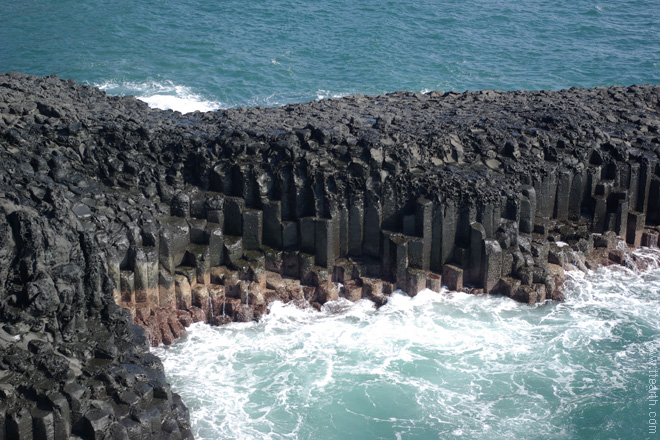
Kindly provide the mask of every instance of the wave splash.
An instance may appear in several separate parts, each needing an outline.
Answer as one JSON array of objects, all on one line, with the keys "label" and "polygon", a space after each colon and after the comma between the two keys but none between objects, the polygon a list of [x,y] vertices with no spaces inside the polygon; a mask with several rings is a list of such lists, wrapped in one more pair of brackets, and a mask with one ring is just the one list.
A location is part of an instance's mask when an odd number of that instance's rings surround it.
[{"label": "wave splash", "polygon": [[150,81],[142,82],[120,81],[107,81],[102,83],[94,84],[94,86],[110,94],[122,96],[133,95],[137,98],[147,103],[151,108],[155,108],[163,110],[172,110],[184,113],[199,111],[204,112],[217,110],[225,107],[221,102],[210,100],[195,92],[190,87],[175,84],[171,81]]},{"label": "wave splash", "polygon": [[[565,302],[528,306],[501,297],[426,290],[413,298],[396,292],[389,303],[377,311],[366,299],[353,304],[343,299],[327,305],[320,314],[275,302],[262,322],[216,327],[194,324],[186,338],[172,346],[153,350],[163,359],[168,378],[190,409],[197,439],[248,438],[271,439],[426,438],[560,439],[601,437],[644,438],[641,403],[645,397],[639,390],[648,377],[648,363],[660,350],[660,269],[639,273],[616,266],[587,273],[570,273]],[[643,251],[649,258],[658,261],[658,253]]]}]

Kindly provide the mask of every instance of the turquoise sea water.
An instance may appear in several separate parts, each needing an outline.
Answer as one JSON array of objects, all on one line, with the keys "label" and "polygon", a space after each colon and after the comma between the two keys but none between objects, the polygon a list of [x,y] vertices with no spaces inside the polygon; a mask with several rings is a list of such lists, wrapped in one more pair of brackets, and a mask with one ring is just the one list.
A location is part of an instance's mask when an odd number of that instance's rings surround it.
[{"label": "turquoise sea water", "polygon": [[344,300],[326,305],[321,313],[275,303],[263,321],[215,328],[194,323],[187,337],[168,348],[154,350],[162,358],[172,384],[190,408],[196,435],[201,439],[539,439],[641,439],[658,437],[649,433],[649,382],[660,352],[660,269],[641,274],[615,266],[586,274],[570,273],[565,303],[548,303],[532,307],[500,297],[425,290],[414,298],[395,293],[388,304],[377,311],[367,299],[354,304]]},{"label": "turquoise sea water", "polygon": [[191,0],[20,0],[0,2],[0,71],[14,70],[42,75],[54,74],[103,87],[113,94],[133,94],[144,97],[154,106],[179,108],[184,111],[243,105],[276,105],[355,93],[380,93],[398,90],[552,89],[649,83],[660,84],[660,0],[587,1],[435,0],[397,1],[293,0],[213,1]]},{"label": "turquoise sea water", "polygon": [[[573,274],[566,302],[529,307],[503,298],[428,291],[412,299],[398,294],[378,312],[368,302],[332,304],[320,314],[275,304],[263,322],[214,328],[195,324],[188,337],[168,349],[158,348],[170,380],[191,410],[195,433],[199,439],[436,439],[440,438],[543,439],[658,438],[649,433],[648,379],[660,351],[660,271],[638,274],[621,269],[607,269],[588,274]],[[156,107],[188,111],[237,106],[270,106],[355,93],[380,93],[400,90],[552,89],[649,83],[660,84],[660,0],[618,1],[523,1],[352,1],[257,0],[253,1],[149,0],[19,0],[0,2],[0,72],[13,70],[42,75],[55,74],[100,87],[112,94],[133,94]]]}]

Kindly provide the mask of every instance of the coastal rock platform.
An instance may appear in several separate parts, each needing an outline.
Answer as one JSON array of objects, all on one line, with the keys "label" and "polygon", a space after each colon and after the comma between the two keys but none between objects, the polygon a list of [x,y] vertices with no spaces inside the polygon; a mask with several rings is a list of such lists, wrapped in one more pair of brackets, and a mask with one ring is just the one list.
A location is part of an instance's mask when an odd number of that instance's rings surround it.
[{"label": "coastal rock platform", "polygon": [[657,246],[660,214],[660,86],[641,86],[530,92],[396,93],[380,96],[353,96],[274,108],[242,108],[187,114],[152,109],[134,97],[114,97],[70,80],[10,73],[0,75],[0,439],[191,438],[188,410],[166,382],[161,361],[149,353],[149,345],[174,342],[191,322],[204,321],[215,325],[259,319],[275,299],[318,308],[338,298],[370,299],[379,307],[396,288],[415,296],[423,288],[463,290],[481,294],[500,294],[530,304],[562,299],[563,270],[613,263],[635,265],[628,248]]}]

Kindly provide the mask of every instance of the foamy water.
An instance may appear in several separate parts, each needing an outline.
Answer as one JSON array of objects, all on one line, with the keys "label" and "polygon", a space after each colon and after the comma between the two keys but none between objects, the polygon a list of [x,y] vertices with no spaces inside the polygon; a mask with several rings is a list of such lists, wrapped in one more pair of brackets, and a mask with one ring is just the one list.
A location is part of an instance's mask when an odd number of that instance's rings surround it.
[{"label": "foamy water", "polygon": [[[413,298],[396,292],[388,304],[377,311],[366,299],[353,304],[343,300],[328,304],[320,314],[275,302],[262,322],[216,327],[194,323],[187,337],[170,347],[153,350],[163,359],[169,380],[190,409],[197,439],[273,439],[482,438],[499,439],[646,438],[648,372],[652,358],[660,352],[660,269],[640,274],[616,266],[588,273],[570,272],[565,302],[528,306],[500,297],[425,290]],[[657,261],[658,252],[645,251],[644,255]]]},{"label": "foamy water", "polygon": [[197,111],[213,111],[224,107],[222,103],[204,98],[203,96],[195,92],[189,87],[175,84],[170,81],[150,81],[142,83],[133,82],[109,81],[93,85],[113,95],[133,95],[137,98],[147,103],[150,107],[165,110],[172,110],[187,113]]},{"label": "foamy water", "polygon": [[[100,83],[91,84],[110,94],[122,96],[131,95],[145,102],[152,108],[178,111],[185,114],[196,111],[204,112],[227,108],[230,107],[221,102],[206,98],[189,87],[175,84],[170,81],[149,81],[140,83],[128,81],[107,81]],[[272,107],[281,106],[293,101],[303,101],[309,97],[305,94],[292,98],[276,92],[265,96],[254,96],[248,100],[246,104],[252,107]],[[332,98],[339,98],[350,95],[350,92],[336,92],[320,89],[313,93],[317,100]]]}]

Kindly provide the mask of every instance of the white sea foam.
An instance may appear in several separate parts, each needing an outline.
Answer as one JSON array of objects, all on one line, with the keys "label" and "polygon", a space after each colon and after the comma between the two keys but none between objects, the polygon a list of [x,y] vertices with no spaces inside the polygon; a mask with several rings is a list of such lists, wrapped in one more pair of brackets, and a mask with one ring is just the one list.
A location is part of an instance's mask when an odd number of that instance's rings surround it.
[{"label": "white sea foam", "polygon": [[327,90],[320,89],[316,91],[316,99],[319,100],[331,98],[341,98],[347,96],[348,96],[352,93],[336,92],[334,92]]},{"label": "white sea foam", "polygon": [[195,92],[189,87],[176,84],[170,81],[152,81],[142,82],[120,81],[108,81],[93,85],[111,94],[123,96],[128,95],[133,95],[137,98],[147,103],[150,107],[165,110],[174,110],[183,113],[187,113],[197,111],[213,111],[224,107],[223,104],[217,101],[207,99],[201,95]]},{"label": "white sea foam", "polygon": [[[605,426],[588,414],[615,414],[607,426],[608,436],[619,437],[636,434],[633,415],[639,411],[633,393],[642,377],[641,363],[660,348],[659,301],[660,271],[641,273],[619,268],[604,268],[586,273],[570,271],[566,302],[531,307],[500,297],[425,290],[411,298],[399,291],[391,296],[389,303],[377,310],[366,299],[352,304],[343,299],[325,306],[320,313],[276,302],[260,323],[236,324],[216,328],[194,323],[184,341],[154,350],[164,361],[167,375],[190,409],[195,435],[199,439],[254,438],[258,439],[437,438],[553,439],[595,437]],[[638,251],[654,259],[650,251]]]}]

